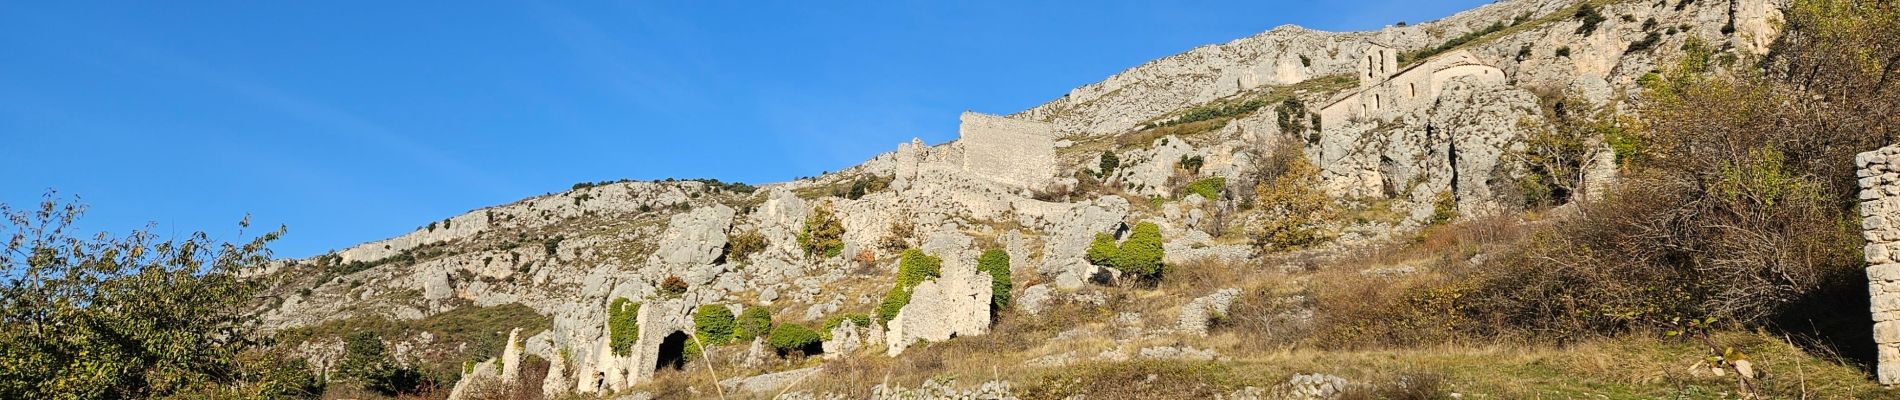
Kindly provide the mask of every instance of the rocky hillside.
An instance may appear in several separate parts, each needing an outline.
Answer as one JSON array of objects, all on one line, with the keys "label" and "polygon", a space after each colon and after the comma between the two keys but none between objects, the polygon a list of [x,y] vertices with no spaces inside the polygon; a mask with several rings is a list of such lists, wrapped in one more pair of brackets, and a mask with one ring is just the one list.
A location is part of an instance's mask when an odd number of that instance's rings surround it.
[{"label": "rocky hillside", "polygon": [[[1619,180],[1617,137],[1593,137],[1567,146],[1567,170],[1553,172],[1540,146],[1568,114],[1617,115],[1629,112],[1643,86],[1691,49],[1713,48],[1725,57],[1760,57],[1779,36],[1785,2],[1773,0],[1574,1],[1504,0],[1439,20],[1366,32],[1323,32],[1290,26],[1148,62],[1007,118],[1049,133],[1005,133],[1047,146],[1055,161],[1045,183],[1025,184],[975,172],[971,163],[1012,163],[1022,155],[967,151],[979,141],[966,117],[965,139],[934,145],[912,140],[854,167],[816,177],[754,186],[709,180],[579,183],[570,190],[446,217],[410,233],[303,260],[287,260],[254,277],[273,288],[262,318],[282,345],[332,373],[350,361],[349,337],[371,333],[397,364],[443,386],[452,398],[592,396],[673,397],[1059,397],[1063,393],[1118,393],[1089,385],[1120,379],[1186,394],[1217,390],[1223,396],[1316,398],[1425,385],[1422,377],[1323,368],[1325,358],[1285,359],[1326,319],[1322,287],[1376,291],[1409,279],[1443,275],[1438,259],[1478,264],[1495,250],[1475,241],[1424,254],[1399,249],[1477,221],[1569,213]],[[1533,350],[1433,355],[1424,369],[1544,368],[1557,375],[1576,364],[1547,365],[1562,352]],[[1334,362],[1398,369],[1373,357],[1338,352]],[[1777,342],[1759,346],[1760,357],[1802,354]],[[1694,347],[1668,345],[1657,352],[1694,359]],[[1230,368],[1276,357],[1280,362],[1264,370]],[[1467,391],[1525,394],[1482,384]],[[1222,383],[1175,380],[1209,374]],[[1069,381],[1047,377],[1087,370]]]}]

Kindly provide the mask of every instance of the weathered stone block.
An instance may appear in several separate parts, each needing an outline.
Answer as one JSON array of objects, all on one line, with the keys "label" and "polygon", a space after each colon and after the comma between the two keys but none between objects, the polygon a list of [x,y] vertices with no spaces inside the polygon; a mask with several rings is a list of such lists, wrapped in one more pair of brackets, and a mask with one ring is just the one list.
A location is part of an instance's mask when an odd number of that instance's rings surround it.
[{"label": "weathered stone block", "polygon": [[1870,300],[1870,309],[1875,312],[1900,311],[1900,293],[1875,293]]},{"label": "weathered stone block", "polygon": [[1900,343],[1900,321],[1887,321],[1876,323],[1874,327],[1874,341],[1884,345],[1889,344]]},{"label": "weathered stone block", "polygon": [[1867,276],[1870,281],[1889,281],[1900,280],[1900,264],[1895,264],[1890,263],[1877,265],[1867,268]]},{"label": "weathered stone block", "polygon": [[1883,244],[1869,244],[1864,247],[1864,254],[1866,262],[1870,264],[1882,264],[1892,261],[1887,246]]}]

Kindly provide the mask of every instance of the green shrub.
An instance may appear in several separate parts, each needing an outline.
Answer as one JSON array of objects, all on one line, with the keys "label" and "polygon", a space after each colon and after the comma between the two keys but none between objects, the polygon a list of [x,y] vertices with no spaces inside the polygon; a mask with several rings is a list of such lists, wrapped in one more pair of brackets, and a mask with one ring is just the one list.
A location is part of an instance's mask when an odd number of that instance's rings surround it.
[{"label": "green shrub", "polygon": [[1012,294],[1011,267],[1008,253],[1000,249],[993,249],[985,252],[978,258],[977,269],[981,272],[988,272],[993,279],[991,309],[993,313],[1008,309],[1012,300]]},{"label": "green shrub", "polygon": [[1437,196],[1433,203],[1433,212],[1427,225],[1435,225],[1450,222],[1458,217],[1457,204],[1456,200],[1451,192],[1444,192]]},{"label": "green shrub", "polygon": [[1587,37],[1593,34],[1600,23],[1607,20],[1597,9],[1593,4],[1585,3],[1572,15],[1582,23],[1574,32]]},{"label": "green shrub", "polygon": [[1635,53],[1650,49],[1661,40],[1661,34],[1654,32],[1650,32],[1642,39],[1631,43],[1626,49],[1625,54]]},{"label": "green shrub", "polygon": [[1331,199],[1323,192],[1318,168],[1308,161],[1297,145],[1281,144],[1262,161],[1270,174],[1263,174],[1263,183],[1257,184],[1254,189],[1256,208],[1261,210],[1265,216],[1256,230],[1250,232],[1257,245],[1270,250],[1296,249],[1318,243],[1324,239],[1323,224],[1333,213]]},{"label": "green shrub", "polygon": [[1100,157],[1098,166],[1100,171],[1099,176],[1106,177],[1112,174],[1119,166],[1119,159],[1114,152],[1108,150],[1104,150]]},{"label": "green shrub", "polygon": [[876,311],[880,321],[890,321],[910,300],[911,290],[918,284],[926,280],[935,278],[941,275],[941,260],[936,257],[927,255],[922,250],[910,249],[904,252],[900,261],[899,270],[894,287],[886,294]]},{"label": "green shrub", "polygon": [[1184,154],[1177,162],[1177,166],[1181,169],[1186,171],[1190,174],[1199,174],[1200,171],[1205,162],[1204,157],[1197,155],[1189,156]]},{"label": "green shrub", "polygon": [[1306,122],[1301,120],[1310,115],[1304,103],[1297,98],[1288,98],[1275,108],[1277,116],[1277,123],[1282,132],[1296,137],[1304,135],[1308,126]]},{"label": "green shrub", "polygon": [[1113,236],[1108,233],[1097,233],[1090,245],[1087,251],[1086,256],[1087,261],[1094,265],[1103,266],[1112,266],[1119,250],[1118,244]]},{"label": "green shrub", "polygon": [[734,337],[741,340],[750,340],[768,334],[772,328],[772,318],[770,310],[764,307],[756,306],[749,306],[738,316]]},{"label": "green shrub", "polygon": [[880,322],[888,322],[892,320],[911,299],[911,293],[909,288],[898,286],[889,290],[880,302],[879,306],[875,310]]},{"label": "green shrub", "polygon": [[729,237],[726,255],[728,262],[744,262],[749,260],[750,256],[768,247],[768,240],[756,229],[752,229],[734,234]]},{"label": "green shrub", "polygon": [[703,305],[698,308],[694,319],[696,328],[696,332],[700,339],[709,345],[721,345],[730,343],[734,337],[736,326],[736,318],[727,307],[720,305]]},{"label": "green shrub", "polygon": [[813,210],[812,214],[806,219],[802,230],[798,237],[799,244],[804,248],[807,255],[828,257],[836,257],[842,252],[845,229],[841,221],[837,219],[829,205],[821,205]]},{"label": "green shrub", "polygon": [[350,333],[345,336],[345,352],[342,359],[336,365],[336,372],[338,376],[346,380],[368,380],[381,369],[386,368],[388,363],[385,347],[378,335],[372,332],[359,331]]},{"label": "green shrub", "polygon": [[543,243],[544,251],[546,256],[551,257],[555,256],[558,251],[560,243],[565,240],[565,236],[557,236],[545,239]]},{"label": "green shrub", "polygon": [[1146,280],[1151,280],[1159,277],[1163,272],[1163,258],[1164,254],[1163,241],[1158,225],[1151,222],[1142,222],[1136,226],[1127,241],[1118,250],[1115,264],[1118,269]]},{"label": "green shrub", "polygon": [[609,318],[610,347],[615,354],[626,355],[630,354],[632,346],[637,340],[640,334],[637,318],[637,313],[642,304],[638,302],[633,302],[625,298],[617,298],[610,303],[608,308]]},{"label": "green shrub", "polygon": [[1209,177],[1191,183],[1183,188],[1183,197],[1189,194],[1196,194],[1201,195],[1204,199],[1212,201],[1222,199],[1220,194],[1225,188],[1226,180],[1222,177]]},{"label": "green shrub", "polygon": [[814,347],[822,342],[818,333],[807,327],[797,324],[783,324],[774,328],[767,340],[767,344],[782,354],[793,352],[801,352],[810,354]]}]

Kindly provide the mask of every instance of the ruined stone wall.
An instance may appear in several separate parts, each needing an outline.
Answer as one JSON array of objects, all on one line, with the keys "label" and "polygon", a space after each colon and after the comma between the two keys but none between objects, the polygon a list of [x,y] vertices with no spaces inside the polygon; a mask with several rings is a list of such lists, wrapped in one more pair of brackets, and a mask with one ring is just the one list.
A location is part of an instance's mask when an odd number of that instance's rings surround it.
[{"label": "ruined stone wall", "polygon": [[1858,168],[1863,234],[1868,243],[1864,249],[1865,258],[1870,265],[1866,272],[1869,280],[1870,309],[1874,323],[1874,339],[1878,348],[1878,378],[1881,384],[1900,384],[1900,166],[1895,165],[1900,159],[1900,144],[1857,155],[1856,162]]},{"label": "ruined stone wall", "polygon": [[1007,184],[1029,188],[1038,188],[1055,177],[1055,136],[1052,124],[977,113],[965,112],[961,117],[959,145],[964,149],[963,171]]},{"label": "ruined stone wall", "polygon": [[1401,114],[1431,106],[1449,80],[1461,77],[1473,77],[1489,84],[1506,84],[1506,79],[1503,70],[1486,64],[1468,51],[1462,50],[1435,57],[1411,68],[1395,71],[1396,55],[1388,49],[1370,44],[1369,49],[1360,64],[1360,86],[1352,93],[1343,96],[1321,108],[1322,131],[1327,131],[1368,118],[1382,118]]}]

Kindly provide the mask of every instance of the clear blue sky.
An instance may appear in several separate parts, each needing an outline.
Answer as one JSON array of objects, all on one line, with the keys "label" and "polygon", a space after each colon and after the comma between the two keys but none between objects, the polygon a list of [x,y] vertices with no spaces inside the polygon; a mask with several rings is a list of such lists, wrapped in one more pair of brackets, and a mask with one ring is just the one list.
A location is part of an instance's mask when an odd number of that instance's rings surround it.
[{"label": "clear blue sky", "polygon": [[934,144],[953,139],[958,111],[1014,113],[1146,61],[1292,23],[1323,30],[1362,30],[1438,18],[1488,1],[1464,0],[1101,2],[666,2],[339,2],[323,1],[117,2],[0,0],[0,202],[29,207],[50,187],[93,206],[82,228],[120,232],[154,222],[162,235],[202,230],[227,239],[246,212],[261,226],[289,225],[277,255],[301,257],[389,236],[468,210],[564,189],[578,181],[707,177],[756,183],[782,181],[852,165],[916,136]]}]

